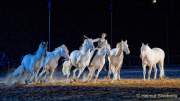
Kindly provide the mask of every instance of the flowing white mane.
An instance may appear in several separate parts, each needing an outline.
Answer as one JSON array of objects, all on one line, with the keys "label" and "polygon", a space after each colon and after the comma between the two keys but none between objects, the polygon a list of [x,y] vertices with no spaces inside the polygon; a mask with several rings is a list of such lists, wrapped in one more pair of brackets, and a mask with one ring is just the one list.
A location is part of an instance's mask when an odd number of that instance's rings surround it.
[{"label": "flowing white mane", "polygon": [[61,51],[62,51],[63,48],[65,52],[68,53],[69,53],[69,52],[66,46],[64,44],[54,49],[53,53],[57,54],[58,53]]}]

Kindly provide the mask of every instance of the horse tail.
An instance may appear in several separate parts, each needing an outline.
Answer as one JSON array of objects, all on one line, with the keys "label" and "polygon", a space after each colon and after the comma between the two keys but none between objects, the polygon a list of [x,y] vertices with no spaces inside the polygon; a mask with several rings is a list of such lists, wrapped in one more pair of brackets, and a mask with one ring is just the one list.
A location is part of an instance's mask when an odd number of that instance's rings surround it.
[{"label": "horse tail", "polygon": [[15,77],[16,77],[22,74],[24,70],[22,65],[21,65],[13,72],[12,76]]},{"label": "horse tail", "polygon": [[18,80],[17,77],[23,73],[23,66],[21,64],[12,74],[8,75],[7,80],[6,78],[5,84],[10,86],[11,85],[15,84]]}]

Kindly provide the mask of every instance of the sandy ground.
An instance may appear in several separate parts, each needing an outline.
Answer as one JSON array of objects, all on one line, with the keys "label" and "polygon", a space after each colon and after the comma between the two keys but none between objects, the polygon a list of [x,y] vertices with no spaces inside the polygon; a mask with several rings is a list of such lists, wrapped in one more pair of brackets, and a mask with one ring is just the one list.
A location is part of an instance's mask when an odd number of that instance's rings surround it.
[{"label": "sandy ground", "polygon": [[107,87],[145,87],[162,88],[179,88],[180,90],[180,79],[172,79],[156,80],[150,80],[134,79],[123,79],[115,81],[112,80],[102,79],[95,82],[95,81],[86,82],[84,81],[69,82],[71,83],[68,82],[65,82],[65,80],[56,80],[52,81],[49,83],[38,83],[31,85],[34,86],[54,86],[58,85],[65,86],[90,86]]},{"label": "sandy ground", "polygon": [[147,81],[142,80],[142,70],[137,70],[131,69],[133,70],[122,70],[121,75],[122,79],[117,81],[113,81],[104,79],[103,78],[107,75],[106,72],[100,74],[100,78],[101,79],[96,82],[92,81],[90,82],[86,82],[80,81],[68,83],[62,78],[58,78],[63,76],[58,71],[55,80],[48,83],[39,83],[28,85],[20,85],[8,86],[3,83],[5,80],[5,76],[0,76],[0,101],[103,101],[101,100],[108,101],[113,101],[126,100],[130,101],[135,100],[151,100],[160,101],[158,100],[167,101],[180,101],[180,69],[166,70],[165,73],[168,78],[167,78],[163,80],[145,80]]},{"label": "sandy ground", "polygon": [[91,100],[98,101],[106,100],[110,101],[127,100],[159,100],[167,101],[172,100],[176,100],[176,101],[180,100],[180,79],[175,79],[153,80],[145,81],[141,79],[123,79],[118,81],[114,81],[102,79],[103,80],[99,80],[96,82],[85,82],[81,81],[69,83],[64,82],[64,80],[55,80],[49,83],[38,83],[30,85],[22,85],[10,86],[12,87],[7,86],[2,83],[0,85],[0,97],[1,101],[33,101],[55,101],[53,100],[67,101],[71,100],[76,101],[93,101]]}]

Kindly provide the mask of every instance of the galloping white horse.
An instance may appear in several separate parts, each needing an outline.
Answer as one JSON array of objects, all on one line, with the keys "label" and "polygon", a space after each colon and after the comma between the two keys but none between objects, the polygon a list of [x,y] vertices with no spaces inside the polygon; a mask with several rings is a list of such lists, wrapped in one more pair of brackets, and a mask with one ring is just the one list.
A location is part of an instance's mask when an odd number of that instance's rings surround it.
[{"label": "galloping white horse", "polygon": [[43,64],[42,65],[43,70],[42,71],[39,75],[39,78],[41,78],[44,73],[46,73],[44,77],[45,79],[46,77],[49,73],[50,77],[50,81],[51,80],[55,70],[57,67],[58,66],[58,62],[61,56],[62,57],[66,59],[64,60],[68,60],[69,58],[69,52],[66,46],[65,45],[61,45],[60,47],[55,48],[55,50],[51,52],[47,52],[47,57],[46,55],[45,60]]},{"label": "galloping white horse", "polygon": [[[77,67],[73,70],[73,76],[74,80],[76,77],[76,73],[78,69],[79,71],[77,78],[78,79],[81,75],[85,68],[86,67],[88,66],[91,58],[94,52],[94,47],[92,39],[85,39],[80,49],[81,50],[75,50],[71,52],[70,56],[70,60],[69,64],[68,64],[68,69],[66,69],[67,67],[67,66],[64,66],[63,67],[64,75],[67,75],[67,72],[70,73],[70,71],[66,71],[64,70],[70,70],[71,68],[71,66]],[[67,65],[68,62],[64,63],[64,65],[66,64]]]},{"label": "galloping white horse", "polygon": [[130,54],[130,51],[128,47],[127,40],[126,41],[122,41],[118,43],[117,42],[116,49],[112,49],[111,52],[110,56],[108,57],[109,63],[109,64],[108,78],[110,78],[111,73],[113,73],[113,80],[121,79],[120,78],[120,71],[123,63],[124,53],[125,52],[126,54]]},{"label": "galloping white horse", "polygon": [[152,49],[147,45],[149,44],[145,45],[142,43],[141,50],[140,58],[142,59],[142,63],[143,71],[144,81],[146,78],[145,79],[146,71],[146,66],[149,66],[148,76],[148,80],[150,80],[150,78],[151,72],[153,67],[154,69],[154,79],[156,79],[157,73],[156,63],[157,64],[158,64],[160,72],[160,76],[161,80],[165,75],[164,74],[164,64],[165,54],[163,50],[159,48],[152,48]]},{"label": "galloping white horse", "polygon": [[105,62],[105,57],[110,55],[110,47],[111,46],[107,47],[98,48],[98,51],[92,60],[92,61],[89,66],[88,69],[89,69],[88,80],[89,81],[93,78],[95,71],[98,70],[96,74],[95,80],[97,80],[99,75],[99,74],[104,66]]},{"label": "galloping white horse", "polygon": [[38,49],[35,53],[36,54],[28,54],[24,56],[20,66],[14,71],[10,78],[10,80],[14,78],[21,77],[22,77],[22,74],[25,73],[29,74],[27,79],[25,80],[28,81],[27,83],[34,81],[38,80],[37,79],[37,75],[40,69],[40,65],[44,58],[46,54],[47,48],[47,43],[43,42],[41,42]]}]

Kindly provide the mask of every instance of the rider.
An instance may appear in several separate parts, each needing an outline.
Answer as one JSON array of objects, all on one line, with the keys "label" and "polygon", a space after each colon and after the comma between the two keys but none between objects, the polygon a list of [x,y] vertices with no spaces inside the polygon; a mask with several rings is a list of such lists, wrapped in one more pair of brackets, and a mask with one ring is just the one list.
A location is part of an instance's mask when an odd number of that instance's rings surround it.
[{"label": "rider", "polygon": [[[107,35],[106,33],[102,33],[101,38],[92,39],[94,44],[94,42],[97,42],[98,44],[97,48],[104,48],[104,47],[108,47],[109,44],[108,43],[107,40],[105,39]],[[89,65],[92,61],[95,55],[97,54],[97,50],[96,49],[89,63]],[[108,64],[106,64],[106,71],[108,66]],[[85,38],[88,38],[87,36],[84,35]],[[106,61],[108,61],[106,56]],[[106,62],[107,63],[107,62]]]},{"label": "rider", "polygon": [[[106,39],[105,39],[107,35],[106,33],[102,33],[101,38],[99,38],[93,39],[93,42],[97,42],[98,44],[97,48],[101,48],[106,46],[108,43]],[[89,38],[88,37],[84,35],[85,38]]]}]

